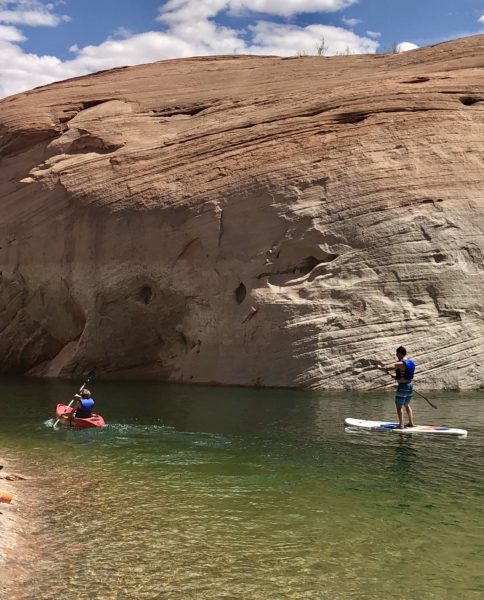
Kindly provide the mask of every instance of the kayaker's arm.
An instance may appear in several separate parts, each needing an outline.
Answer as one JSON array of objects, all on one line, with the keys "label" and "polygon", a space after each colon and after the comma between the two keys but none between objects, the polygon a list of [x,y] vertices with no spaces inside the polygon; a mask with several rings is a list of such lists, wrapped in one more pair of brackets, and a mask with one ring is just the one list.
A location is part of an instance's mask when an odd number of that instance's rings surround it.
[{"label": "kayaker's arm", "polygon": [[77,394],[74,396],[74,400],[71,406],[72,410],[73,411],[69,413],[64,416],[71,418],[74,417],[76,412],[80,405],[80,395]]}]

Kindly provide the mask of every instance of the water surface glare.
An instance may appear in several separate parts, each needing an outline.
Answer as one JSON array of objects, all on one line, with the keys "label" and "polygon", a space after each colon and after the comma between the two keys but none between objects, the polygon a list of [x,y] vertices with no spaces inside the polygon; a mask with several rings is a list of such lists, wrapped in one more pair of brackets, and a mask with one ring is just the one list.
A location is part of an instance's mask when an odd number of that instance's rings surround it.
[{"label": "water surface glare", "polygon": [[381,600],[484,599],[484,486],[482,480],[484,457],[484,411],[480,393],[429,393],[438,410],[417,399],[413,400],[418,423],[451,425],[469,430],[466,440],[425,436],[407,437],[391,432],[347,432],[342,425],[345,417],[393,419],[392,392],[373,394],[255,390],[125,383],[95,383],[93,391],[99,409],[109,426],[102,430],[52,430],[52,417],[56,402],[69,400],[76,387],[70,382],[6,379],[0,381],[0,455],[36,478],[27,487],[36,498],[30,504],[34,518],[25,528],[32,547],[15,561],[32,571],[31,580],[8,591],[9,597],[41,600],[222,599],[266,600],[275,599]]}]

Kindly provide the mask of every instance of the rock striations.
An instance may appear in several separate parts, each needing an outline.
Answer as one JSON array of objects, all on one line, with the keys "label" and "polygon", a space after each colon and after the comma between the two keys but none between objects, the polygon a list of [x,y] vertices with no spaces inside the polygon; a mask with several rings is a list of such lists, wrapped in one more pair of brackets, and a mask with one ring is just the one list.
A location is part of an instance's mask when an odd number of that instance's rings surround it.
[{"label": "rock striations", "polygon": [[72,377],[94,366],[102,376],[159,379],[172,381],[309,388],[367,388],[383,380],[371,369],[372,359],[391,359],[396,345],[405,344],[418,361],[420,386],[442,388],[476,388],[484,386],[483,337],[484,333],[484,36],[477,36],[401,54],[294,58],[231,56],[174,60],[104,72],[40,88],[0,101],[0,362],[2,371]]}]

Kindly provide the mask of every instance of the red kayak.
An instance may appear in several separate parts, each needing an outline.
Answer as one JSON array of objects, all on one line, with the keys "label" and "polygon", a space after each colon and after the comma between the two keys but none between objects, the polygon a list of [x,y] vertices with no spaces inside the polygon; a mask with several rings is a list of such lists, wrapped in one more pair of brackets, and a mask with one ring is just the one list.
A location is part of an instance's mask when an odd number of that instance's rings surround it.
[{"label": "red kayak", "polygon": [[62,404],[58,404],[56,408],[56,417],[63,426],[79,428],[106,427],[105,421],[101,415],[94,414],[89,418],[83,418],[71,417],[72,407]]}]

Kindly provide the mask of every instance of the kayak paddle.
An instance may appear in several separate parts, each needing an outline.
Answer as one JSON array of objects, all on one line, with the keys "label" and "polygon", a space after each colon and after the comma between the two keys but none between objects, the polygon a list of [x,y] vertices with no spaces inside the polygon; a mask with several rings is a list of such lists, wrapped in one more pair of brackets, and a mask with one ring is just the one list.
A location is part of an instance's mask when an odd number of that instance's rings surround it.
[{"label": "kayak paddle", "polygon": [[[78,394],[80,394],[85,387],[95,378],[95,371],[93,370],[89,372],[79,390]],[[68,408],[72,406],[76,399],[74,398],[73,398],[67,407]],[[56,419],[56,420],[53,425],[53,428],[56,428],[57,424],[58,424],[60,419]]]}]

